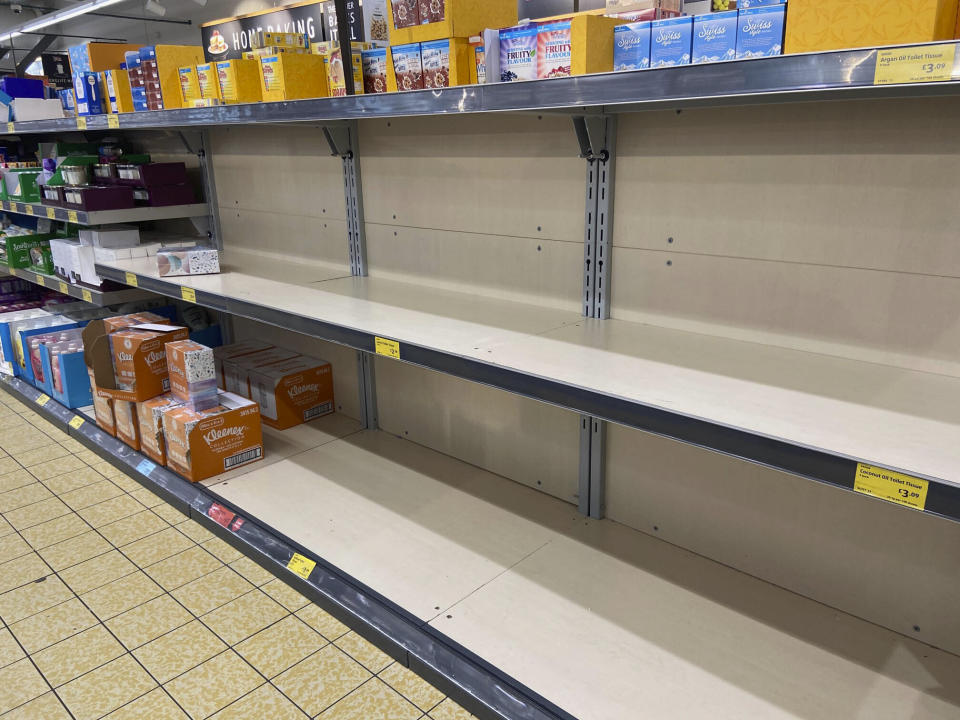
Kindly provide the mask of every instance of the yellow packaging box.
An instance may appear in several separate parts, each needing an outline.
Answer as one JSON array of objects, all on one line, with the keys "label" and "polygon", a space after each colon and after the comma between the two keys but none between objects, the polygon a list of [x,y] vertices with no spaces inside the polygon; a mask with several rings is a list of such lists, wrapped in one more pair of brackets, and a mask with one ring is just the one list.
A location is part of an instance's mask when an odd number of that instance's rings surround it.
[{"label": "yellow packaging box", "polygon": [[215,63],[222,102],[227,104],[260,102],[262,98],[261,74],[259,62],[255,60],[237,60],[220,61]]},{"label": "yellow packaging box", "polygon": [[307,42],[305,34],[263,31],[259,31],[250,35],[250,43],[252,48],[263,48],[274,46],[293,48],[307,48]]},{"label": "yellow packaging box", "polygon": [[796,53],[946,40],[954,38],[958,27],[958,0],[898,0],[894,2],[877,2],[873,0],[845,0],[841,2],[825,2],[821,0],[790,0],[787,4],[787,13],[785,39],[785,53]]},{"label": "yellow packaging box", "polygon": [[329,96],[329,91],[323,57],[309,54],[282,53],[274,56],[260,58],[260,78],[263,101],[269,102],[324,97]]},{"label": "yellow packaging box", "polygon": [[203,51],[199,46],[155,45],[155,51],[158,77],[165,109],[179,108],[184,106],[180,82],[180,68],[188,66],[194,67],[204,61]]},{"label": "yellow packaging box", "polygon": [[425,88],[435,88],[466,85],[476,82],[476,58],[474,49],[467,38],[451,38],[423,44],[421,48],[424,84]]},{"label": "yellow packaging box", "polygon": [[395,27],[392,0],[388,0],[388,14],[390,25],[390,41],[392,45],[397,45],[451,38],[465,38],[479,33],[488,28],[497,28],[515,26],[518,21],[517,0],[445,0],[443,11],[444,17],[442,21],[416,25],[399,29]]},{"label": "yellow packaging box", "polygon": [[[323,56],[330,97],[338,97],[346,95],[345,77],[341,52],[339,47],[338,47]],[[361,51],[355,48],[351,57],[353,68],[355,94],[363,94],[364,90],[363,83],[363,72]]]},{"label": "yellow packaging box", "polygon": [[182,104],[183,107],[191,107],[194,100],[200,99],[201,97],[196,68],[192,65],[179,68],[179,74]]},{"label": "yellow packaging box", "polygon": [[134,112],[132,97],[128,73],[124,70],[115,69],[103,71],[104,86],[104,96],[108,101],[107,113],[114,114]]},{"label": "yellow packaging box", "polygon": [[201,99],[210,100],[214,99],[218,100],[222,99],[220,85],[216,65],[213,63],[204,63],[196,66],[196,74],[199,91],[199,96]]},{"label": "yellow packaging box", "polygon": [[617,25],[626,24],[625,20],[588,14],[578,14],[571,18],[571,75],[580,75],[613,71],[614,29]]},{"label": "yellow packaging box", "polygon": [[139,50],[141,46],[137,44],[122,44],[95,42],[84,43],[83,49],[78,51],[87,55],[88,70],[95,72],[113,69],[119,69],[125,61],[125,52]]}]

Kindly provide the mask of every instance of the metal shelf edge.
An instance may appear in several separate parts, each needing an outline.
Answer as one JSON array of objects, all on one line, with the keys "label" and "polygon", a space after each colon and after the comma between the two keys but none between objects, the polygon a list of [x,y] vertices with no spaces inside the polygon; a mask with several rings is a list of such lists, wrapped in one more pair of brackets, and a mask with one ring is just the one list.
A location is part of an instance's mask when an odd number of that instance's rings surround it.
[{"label": "metal shelf edge", "polygon": [[130,222],[143,222],[157,220],[207,216],[210,208],[204,203],[197,203],[186,205],[158,206],[157,207],[147,206],[118,210],[86,211],[74,210],[38,203],[28,203],[7,200],[0,202],[0,208],[7,212],[85,225],[93,225]]},{"label": "metal shelf edge", "polygon": [[57,277],[41,274],[28,269],[12,268],[5,268],[9,274],[40,286],[45,287],[98,306],[106,306],[139,300],[149,296],[150,292],[133,289],[114,291],[104,291],[83,287],[64,281]]}]

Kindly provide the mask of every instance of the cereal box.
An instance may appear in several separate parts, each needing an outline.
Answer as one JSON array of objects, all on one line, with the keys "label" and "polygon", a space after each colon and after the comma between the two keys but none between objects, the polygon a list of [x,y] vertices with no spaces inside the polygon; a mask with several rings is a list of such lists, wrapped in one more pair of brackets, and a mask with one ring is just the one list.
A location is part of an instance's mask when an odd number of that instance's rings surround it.
[{"label": "cereal box", "polygon": [[537,78],[537,26],[530,25],[500,31],[500,56],[501,82],[509,82],[523,80],[533,80]]},{"label": "cereal box", "polygon": [[537,33],[537,78],[569,77],[571,73],[572,44],[571,35],[571,21],[561,21],[538,26]]},{"label": "cereal box", "polygon": [[450,83],[450,39],[440,40],[422,43],[421,50],[423,77],[423,84],[425,88],[449,87]]},{"label": "cereal box", "polygon": [[391,49],[398,90],[406,91],[424,88],[422,70],[421,50],[419,42],[410,44],[395,46]]},{"label": "cereal box", "polygon": [[363,80],[364,93],[368,94],[383,93],[387,91],[387,48],[378,48],[362,52]]},{"label": "cereal box", "polygon": [[419,0],[419,20],[420,24],[434,23],[444,21],[445,17],[445,0]]},{"label": "cereal box", "polygon": [[398,29],[409,27],[420,24],[419,4],[421,0],[393,0],[392,5],[394,27]]},{"label": "cereal box", "polygon": [[196,66],[196,72],[198,85],[201,99],[213,100],[214,99],[218,100],[222,99],[220,86],[217,69],[215,63],[204,63]]}]

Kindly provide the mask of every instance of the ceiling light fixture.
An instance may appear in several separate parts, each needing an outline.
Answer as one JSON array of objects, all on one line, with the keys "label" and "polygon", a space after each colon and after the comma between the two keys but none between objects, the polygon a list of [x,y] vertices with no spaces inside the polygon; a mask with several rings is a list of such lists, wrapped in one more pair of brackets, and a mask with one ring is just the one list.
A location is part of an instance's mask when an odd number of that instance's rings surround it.
[{"label": "ceiling light fixture", "polygon": [[166,8],[156,0],[146,0],[145,10],[155,15],[160,16],[164,16],[166,13]]},{"label": "ceiling light fixture", "polygon": [[118,4],[127,0],[91,0],[84,3],[58,11],[46,14],[0,33],[0,42],[6,42],[26,33],[31,33],[103,8]]}]

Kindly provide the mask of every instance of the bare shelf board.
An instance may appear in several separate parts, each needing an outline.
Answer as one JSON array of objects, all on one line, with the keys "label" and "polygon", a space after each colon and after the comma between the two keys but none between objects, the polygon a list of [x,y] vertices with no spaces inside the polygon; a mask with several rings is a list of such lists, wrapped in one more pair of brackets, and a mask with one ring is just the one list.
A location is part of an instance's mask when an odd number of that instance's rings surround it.
[{"label": "bare shelf board", "polygon": [[925,511],[960,521],[960,379],[952,377],[627,322],[586,320],[576,313],[376,278],[336,278],[304,285],[263,278],[255,267],[237,265],[218,275],[160,279],[149,258],[97,266],[98,274],[122,282],[132,273],[138,286],[164,295],[188,298],[203,306],[265,322],[371,353],[375,352],[573,410],[851,490],[859,476],[875,466],[904,473],[927,487]]},{"label": "bare shelf board", "polygon": [[85,225],[99,225],[197,217],[206,217],[209,213],[209,206],[204,203],[184,205],[153,207],[137,207],[129,209],[94,211],[73,210],[36,203],[27,203],[11,201],[0,201],[0,206],[4,211]]},{"label": "bare shelf board", "polygon": [[[609,112],[646,110],[667,107],[717,106],[861,98],[898,98],[955,95],[960,92],[959,74],[955,68],[950,81],[875,85],[878,48],[865,48],[616,73],[598,74],[524,82],[477,85],[410,92],[170,110],[94,116],[81,120],[85,130],[130,129],[158,129],[203,126],[324,122],[370,118],[488,112],[575,111],[603,109]],[[7,134],[60,133],[79,129],[75,117],[8,124]]]},{"label": "bare shelf board", "polygon": [[111,291],[105,291],[89,288],[66,282],[57,277],[39,273],[27,269],[3,268],[7,273],[30,282],[85,301],[98,306],[110,306],[143,299],[152,296],[149,292],[131,288]]}]

